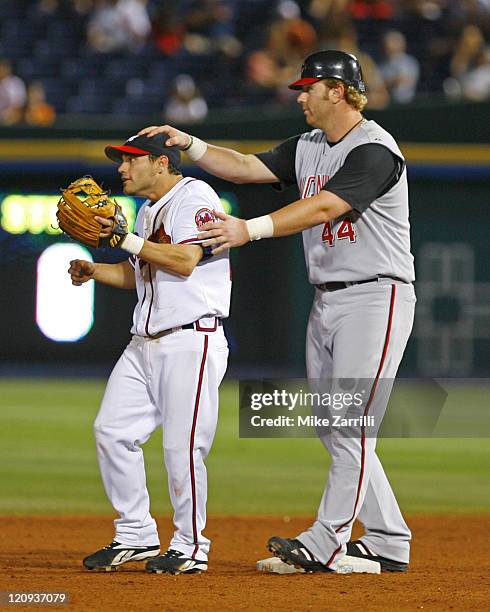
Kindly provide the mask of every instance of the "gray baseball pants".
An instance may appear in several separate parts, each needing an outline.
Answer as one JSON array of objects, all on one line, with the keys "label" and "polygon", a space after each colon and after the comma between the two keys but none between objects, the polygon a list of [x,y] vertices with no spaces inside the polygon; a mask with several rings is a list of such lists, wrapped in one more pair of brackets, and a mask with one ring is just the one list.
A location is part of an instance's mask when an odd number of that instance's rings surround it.
[{"label": "gray baseball pants", "polygon": [[[332,292],[316,290],[308,326],[306,352],[308,378],[313,387],[331,388],[339,380],[361,381],[366,390],[365,399],[356,413],[360,416],[372,416],[378,426],[385,413],[393,383],[412,328],[416,298],[413,285],[384,278],[372,283],[357,285]],[[319,561],[334,569],[338,561],[345,555],[346,545],[351,536],[352,526],[356,518],[363,524],[365,531],[362,541],[372,553],[408,564],[411,534],[403,518],[391,487],[376,452],[376,436],[372,429],[360,426],[355,430],[331,431],[320,437],[332,458],[327,484],[321,500],[316,520],[311,527],[297,537]]]}]

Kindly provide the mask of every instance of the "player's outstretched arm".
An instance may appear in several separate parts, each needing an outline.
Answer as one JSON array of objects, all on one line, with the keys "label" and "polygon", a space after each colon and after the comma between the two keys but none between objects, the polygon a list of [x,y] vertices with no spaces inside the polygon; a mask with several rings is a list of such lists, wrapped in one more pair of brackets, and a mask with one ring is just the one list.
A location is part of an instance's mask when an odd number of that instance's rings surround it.
[{"label": "player's outstretched arm", "polygon": [[206,239],[202,246],[213,246],[213,254],[217,254],[226,249],[241,246],[247,242],[263,238],[287,236],[330,221],[352,210],[352,206],[333,193],[323,190],[318,194],[309,198],[296,201],[268,215],[246,221],[217,211],[213,211],[214,215],[219,218],[221,222],[211,222],[204,225],[198,237]]},{"label": "player's outstretched arm", "polygon": [[127,261],[115,264],[94,263],[89,261],[76,259],[70,262],[70,268],[68,269],[73,285],[79,286],[92,279],[105,284],[124,289],[135,289],[135,277],[133,268]]},{"label": "player's outstretched arm", "polygon": [[166,134],[168,138],[165,144],[169,146],[177,146],[180,150],[185,151],[192,161],[211,174],[235,183],[270,183],[279,182],[278,178],[267,168],[259,158],[254,155],[240,153],[234,150],[209,144],[195,137],[168,125],[152,126],[142,129],[138,134],[152,137],[158,134]]}]

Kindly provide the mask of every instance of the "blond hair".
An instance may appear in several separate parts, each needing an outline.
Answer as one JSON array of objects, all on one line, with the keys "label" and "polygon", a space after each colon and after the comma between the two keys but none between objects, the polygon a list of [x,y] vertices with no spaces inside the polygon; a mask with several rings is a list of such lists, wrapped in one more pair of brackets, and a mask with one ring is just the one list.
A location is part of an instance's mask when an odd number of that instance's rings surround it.
[{"label": "blond hair", "polygon": [[340,83],[344,84],[345,90],[345,98],[346,102],[356,110],[361,112],[367,104],[368,100],[367,96],[359,91],[352,85],[348,85],[344,83],[341,80],[333,78],[324,79],[325,84],[330,88],[334,88]]}]

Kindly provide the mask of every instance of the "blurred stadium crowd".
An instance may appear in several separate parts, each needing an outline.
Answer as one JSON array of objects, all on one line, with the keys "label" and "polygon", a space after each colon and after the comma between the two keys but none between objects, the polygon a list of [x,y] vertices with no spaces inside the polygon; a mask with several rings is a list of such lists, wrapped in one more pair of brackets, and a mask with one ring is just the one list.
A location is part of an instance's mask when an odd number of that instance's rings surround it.
[{"label": "blurred stadium crowd", "polygon": [[303,57],[320,48],[340,48],[358,54],[364,69],[371,108],[380,108],[438,94],[453,99],[490,100],[490,0],[94,0],[0,0],[0,124],[52,125],[57,114],[74,113],[108,114],[160,114],[169,122],[191,123],[205,119],[209,109],[236,108],[276,104],[280,106],[294,105],[295,95],[284,86],[298,74]]}]

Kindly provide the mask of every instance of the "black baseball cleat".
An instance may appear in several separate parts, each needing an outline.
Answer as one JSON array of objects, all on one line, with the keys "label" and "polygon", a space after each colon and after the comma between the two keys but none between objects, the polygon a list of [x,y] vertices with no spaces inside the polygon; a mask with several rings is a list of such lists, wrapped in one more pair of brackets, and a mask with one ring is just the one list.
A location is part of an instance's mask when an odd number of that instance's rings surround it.
[{"label": "black baseball cleat", "polygon": [[371,560],[379,563],[381,567],[381,571],[390,572],[406,572],[408,568],[408,563],[404,563],[373,554],[363,542],[359,540],[347,542],[347,548],[346,555]]},{"label": "black baseball cleat", "polygon": [[188,557],[183,553],[173,549],[168,549],[166,553],[154,559],[149,560],[146,565],[146,570],[150,573],[155,573],[159,574],[164,573],[168,573],[177,575],[182,573],[193,574],[204,572],[208,569],[207,561],[199,560]]},{"label": "black baseball cleat", "polygon": [[83,561],[84,567],[89,570],[101,570],[110,571],[114,570],[119,566],[127,562],[142,561],[160,555],[160,545],[150,546],[131,546],[113,541],[110,545],[86,557]]},{"label": "black baseball cleat", "polygon": [[275,556],[280,558],[282,561],[299,569],[303,569],[309,573],[317,572],[332,573],[333,571],[317,560],[305,547],[299,540],[282,538],[277,536],[269,539],[267,547]]}]

